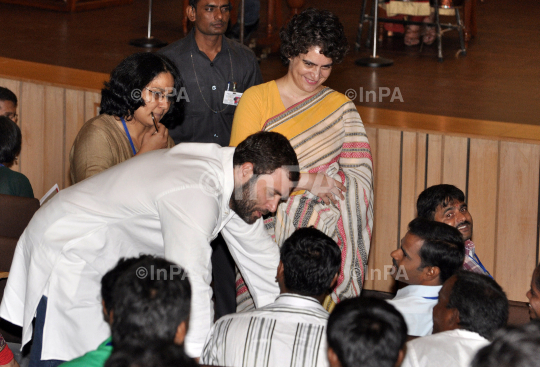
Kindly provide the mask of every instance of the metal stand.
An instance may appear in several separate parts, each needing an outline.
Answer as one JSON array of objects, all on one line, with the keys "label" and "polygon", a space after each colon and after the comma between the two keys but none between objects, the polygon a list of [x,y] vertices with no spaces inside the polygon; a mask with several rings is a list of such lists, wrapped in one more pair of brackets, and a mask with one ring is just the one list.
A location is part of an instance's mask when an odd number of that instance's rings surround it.
[{"label": "metal stand", "polygon": [[382,67],[389,66],[393,65],[393,60],[385,58],[379,57],[377,55],[377,42],[378,20],[378,0],[373,0],[374,11],[373,28],[373,51],[371,57],[360,58],[355,61],[355,64],[359,66],[372,67]]},{"label": "metal stand", "polygon": [[159,48],[167,45],[167,42],[162,41],[158,39],[156,39],[151,36],[152,14],[152,0],[149,0],[149,9],[148,28],[147,37],[130,40],[129,44],[137,47],[150,48]]}]

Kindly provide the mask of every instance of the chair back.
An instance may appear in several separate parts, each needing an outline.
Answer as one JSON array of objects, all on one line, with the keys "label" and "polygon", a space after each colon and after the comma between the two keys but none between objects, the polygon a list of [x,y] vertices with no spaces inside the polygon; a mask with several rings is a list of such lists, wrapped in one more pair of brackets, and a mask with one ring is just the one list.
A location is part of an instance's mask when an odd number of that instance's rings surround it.
[{"label": "chair back", "polygon": [[10,237],[18,239],[21,235],[36,211],[40,208],[39,199],[0,194],[0,236],[6,237]]},{"label": "chair back", "polygon": [[440,0],[439,7],[442,8],[449,9],[463,6],[464,2],[464,0]]},{"label": "chair back", "polygon": [[[18,238],[0,236],[0,272],[6,272],[10,270],[11,265],[18,239]],[[22,330],[19,326],[14,325],[3,319],[0,319],[0,332],[6,341],[16,343],[21,343]],[[2,300],[7,279],[0,279],[0,302]]]}]

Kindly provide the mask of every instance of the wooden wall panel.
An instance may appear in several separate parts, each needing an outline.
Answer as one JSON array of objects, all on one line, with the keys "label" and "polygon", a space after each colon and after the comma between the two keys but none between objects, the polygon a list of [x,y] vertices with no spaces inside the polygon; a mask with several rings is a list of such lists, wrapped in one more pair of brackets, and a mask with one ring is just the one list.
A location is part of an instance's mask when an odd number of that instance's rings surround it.
[{"label": "wooden wall panel", "polygon": [[20,105],[20,98],[21,100],[20,92],[21,82],[17,80],[10,79],[0,78],[0,86],[8,89],[12,91],[16,96],[18,100],[18,104]]},{"label": "wooden wall panel", "polygon": [[[374,289],[374,276],[371,276],[370,273],[375,267],[375,255],[373,255],[374,250],[374,246],[376,242],[376,231],[373,231],[371,240],[370,249],[370,253],[368,259],[368,264],[367,271],[365,274],[364,288],[369,289]],[[378,129],[366,127],[366,132],[371,149],[373,164],[374,176],[377,176],[377,168],[376,166],[378,161],[377,154],[377,143]],[[377,215],[376,209],[374,206],[374,228],[375,228]],[[377,201],[375,189],[374,205]],[[374,177],[374,184],[375,186],[377,181]]]},{"label": "wooden wall panel", "polygon": [[86,92],[85,93],[85,107],[84,120],[86,121],[98,115],[97,111],[97,107],[98,107],[100,103],[101,97],[100,93]]},{"label": "wooden wall panel", "polygon": [[403,132],[402,160],[401,171],[402,178],[400,209],[400,219],[399,238],[403,237],[407,231],[408,224],[415,216],[415,210],[417,194],[416,190],[418,177],[418,142],[417,134],[412,132]]},{"label": "wooden wall panel", "polygon": [[495,262],[495,278],[505,290],[509,298],[513,300],[526,301],[525,293],[529,288],[531,274],[536,264],[536,249],[538,216],[539,165],[540,159],[540,146],[536,145],[507,142],[500,142],[500,177],[498,194],[497,243]]},{"label": "wooden wall panel", "polygon": [[495,248],[496,230],[498,186],[499,178],[498,172],[499,162],[499,142],[490,140],[476,139],[471,139],[470,143],[469,178],[467,204],[473,220],[473,239],[476,248],[476,252],[483,264],[490,273],[495,276],[494,272],[495,268]]},{"label": "wooden wall panel", "polygon": [[22,148],[20,156],[20,160],[21,172],[27,176],[30,181],[33,188],[35,197],[40,198],[44,193],[43,189],[44,183],[44,145],[45,127],[44,108],[45,86],[26,82],[22,82],[21,103],[20,109],[21,119],[19,124],[22,132]]},{"label": "wooden wall panel", "polygon": [[80,129],[85,121],[84,115],[85,107],[85,91],[66,90],[65,138],[64,151],[64,187],[68,187],[71,183],[71,180],[69,172],[69,154],[74,141]]},{"label": "wooden wall panel", "polygon": [[443,161],[443,136],[435,134],[429,134],[428,139],[427,156],[428,154],[427,177],[427,187],[442,183]]},{"label": "wooden wall panel", "polygon": [[428,137],[428,134],[422,133],[417,133],[417,160],[416,165],[417,169],[416,176],[416,185],[415,212],[416,217],[416,200],[419,194],[427,188],[426,185],[427,178],[426,175],[426,141]]},{"label": "wooden wall panel", "polygon": [[443,164],[442,181],[441,183],[454,185],[459,188],[464,192],[466,192],[467,182],[467,147],[468,139],[466,138],[451,136],[444,136],[443,159]]},{"label": "wooden wall panel", "polygon": [[65,89],[56,87],[45,86],[45,118],[44,169],[46,173],[44,176],[43,194],[47,192],[50,188],[56,184],[63,188],[64,187],[64,158],[63,154],[64,148],[65,116]]},{"label": "wooden wall panel", "polygon": [[373,273],[373,289],[389,291],[393,288],[394,280],[388,276],[385,271],[385,264],[388,267],[391,263],[390,252],[396,249],[398,245],[399,182],[400,162],[401,140],[401,135],[400,131],[379,129],[377,137],[376,158],[376,178],[374,187],[375,191],[375,211],[377,220],[374,221],[374,226],[375,240],[371,247],[370,255],[373,259],[373,264],[369,271],[369,278]]}]

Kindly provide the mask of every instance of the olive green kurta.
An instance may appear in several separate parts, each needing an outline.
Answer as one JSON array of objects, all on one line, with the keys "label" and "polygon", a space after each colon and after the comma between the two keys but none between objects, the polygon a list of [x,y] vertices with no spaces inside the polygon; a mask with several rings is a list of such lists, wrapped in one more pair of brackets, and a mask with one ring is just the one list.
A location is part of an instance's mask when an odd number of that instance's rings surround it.
[{"label": "olive green kurta", "polygon": [[[77,183],[106,169],[129,159],[134,156],[129,140],[123,128],[119,126],[114,116],[102,114],[87,121],[80,130],[75,140],[70,153],[70,172],[72,185]],[[174,147],[174,142],[170,136],[168,139],[168,148]]]}]

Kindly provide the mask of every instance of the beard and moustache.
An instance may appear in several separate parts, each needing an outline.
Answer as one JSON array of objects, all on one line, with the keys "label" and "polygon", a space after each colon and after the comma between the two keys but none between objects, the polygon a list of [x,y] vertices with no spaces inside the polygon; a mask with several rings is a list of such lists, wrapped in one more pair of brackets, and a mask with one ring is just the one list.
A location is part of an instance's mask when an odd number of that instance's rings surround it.
[{"label": "beard and moustache", "polygon": [[[258,218],[253,215],[255,211],[259,211],[262,217],[270,212],[265,209],[257,209],[257,200],[251,200],[252,197],[256,199],[255,184],[257,180],[255,175],[245,183],[239,187],[235,187],[233,194],[230,201],[230,208],[244,221],[249,224],[255,223]],[[239,191],[241,191],[240,197],[238,200]]]}]

